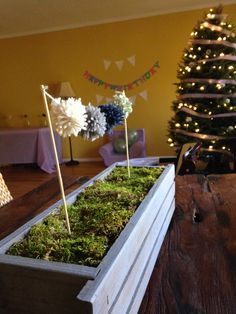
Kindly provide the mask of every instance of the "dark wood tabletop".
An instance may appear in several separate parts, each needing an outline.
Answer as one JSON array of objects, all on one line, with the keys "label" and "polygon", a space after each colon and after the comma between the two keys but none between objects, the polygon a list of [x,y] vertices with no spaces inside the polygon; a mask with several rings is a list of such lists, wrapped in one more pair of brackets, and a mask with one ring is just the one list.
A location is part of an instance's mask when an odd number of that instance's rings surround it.
[{"label": "dark wood tabletop", "polygon": [[236,174],[206,175],[188,175],[176,177],[176,208],[167,234],[163,244],[144,298],[138,314],[159,313],[204,314],[202,313],[217,314],[236,313]]}]

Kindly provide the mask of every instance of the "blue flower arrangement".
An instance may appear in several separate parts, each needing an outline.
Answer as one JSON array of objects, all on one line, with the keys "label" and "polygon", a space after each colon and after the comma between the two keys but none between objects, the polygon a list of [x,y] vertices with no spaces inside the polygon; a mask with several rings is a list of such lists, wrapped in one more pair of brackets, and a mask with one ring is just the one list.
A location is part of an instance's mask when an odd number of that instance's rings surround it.
[{"label": "blue flower arrangement", "polygon": [[104,113],[104,114],[106,118],[106,133],[111,134],[113,128],[119,125],[122,125],[124,121],[125,116],[124,112],[121,107],[116,105],[112,103],[107,103],[109,104],[100,105],[99,107],[102,113]]}]

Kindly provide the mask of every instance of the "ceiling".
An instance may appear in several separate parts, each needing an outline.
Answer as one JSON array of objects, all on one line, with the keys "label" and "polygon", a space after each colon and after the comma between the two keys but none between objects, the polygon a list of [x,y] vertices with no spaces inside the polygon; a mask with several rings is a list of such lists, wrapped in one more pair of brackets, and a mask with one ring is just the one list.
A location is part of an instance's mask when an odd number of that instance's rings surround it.
[{"label": "ceiling", "polygon": [[162,14],[201,8],[206,8],[222,4],[235,4],[235,0],[145,0],[0,0],[0,38],[4,38],[20,36],[59,30],[75,28],[85,26],[125,20]]}]

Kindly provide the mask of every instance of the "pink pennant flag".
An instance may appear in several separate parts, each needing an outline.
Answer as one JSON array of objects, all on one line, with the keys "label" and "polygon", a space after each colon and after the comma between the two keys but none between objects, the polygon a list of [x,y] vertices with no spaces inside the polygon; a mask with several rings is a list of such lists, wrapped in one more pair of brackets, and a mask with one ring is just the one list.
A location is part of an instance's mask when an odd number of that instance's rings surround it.
[{"label": "pink pennant flag", "polygon": [[106,103],[108,103],[113,102],[113,98],[106,98]]},{"label": "pink pennant flag", "polygon": [[122,60],[117,60],[119,61],[115,61],[115,63],[118,69],[121,71],[123,67],[124,61]]},{"label": "pink pennant flag", "polygon": [[111,61],[109,60],[103,60],[105,70],[107,71],[111,64]]},{"label": "pink pennant flag", "polygon": [[136,95],[129,97],[130,102],[131,100],[132,105],[134,105],[136,101]]},{"label": "pink pennant flag", "polygon": [[128,61],[131,65],[135,66],[135,60],[136,62],[135,58],[135,55],[132,56],[127,58]]},{"label": "pink pennant flag", "polygon": [[139,93],[139,94],[146,102],[148,98],[147,91],[147,90],[145,90]]},{"label": "pink pennant flag", "polygon": [[100,95],[96,95],[96,101],[98,105],[100,102],[101,102],[104,97],[105,96]]}]

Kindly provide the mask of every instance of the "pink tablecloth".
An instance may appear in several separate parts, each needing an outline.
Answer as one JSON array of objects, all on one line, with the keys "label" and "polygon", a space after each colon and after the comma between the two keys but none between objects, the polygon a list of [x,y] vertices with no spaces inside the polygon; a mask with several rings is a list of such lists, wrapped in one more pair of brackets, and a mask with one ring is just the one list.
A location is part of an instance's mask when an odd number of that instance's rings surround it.
[{"label": "pink tablecloth", "polygon": [[[37,163],[40,168],[48,173],[52,173],[55,169],[55,161],[53,149],[50,134],[49,128],[27,128],[21,129],[10,128],[6,129],[0,129],[0,164],[16,164],[33,163]],[[60,136],[54,131],[55,141],[56,143],[59,161],[61,164],[62,160],[62,144]]]}]

